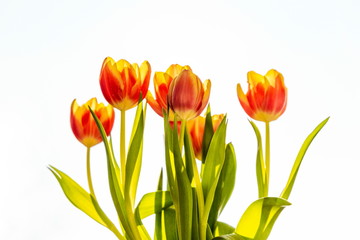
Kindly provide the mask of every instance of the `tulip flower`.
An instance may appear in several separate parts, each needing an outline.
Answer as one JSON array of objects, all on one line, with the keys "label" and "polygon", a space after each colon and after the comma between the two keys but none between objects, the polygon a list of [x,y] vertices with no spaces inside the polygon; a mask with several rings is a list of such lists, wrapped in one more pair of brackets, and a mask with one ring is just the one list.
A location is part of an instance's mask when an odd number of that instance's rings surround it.
[{"label": "tulip flower", "polygon": [[[187,127],[192,141],[193,151],[194,149],[195,156],[197,159],[202,160],[203,139],[205,126],[205,118],[201,116],[197,117],[187,122]],[[213,115],[212,118],[213,131],[215,132],[220,124],[224,117],[223,113],[218,115]]]},{"label": "tulip flower", "polygon": [[287,88],[285,87],[283,75],[275,70],[273,69],[267,72],[265,76],[259,74],[252,71],[247,74],[249,90],[245,95],[239,83],[237,86],[237,92],[238,98],[243,108],[248,115],[252,118],[259,121],[268,122],[275,120],[282,115],[286,108],[287,102]]},{"label": "tulip flower", "polygon": [[199,116],[207,104],[209,99],[211,84],[210,80],[206,80],[203,84],[199,78],[190,69],[186,69],[181,72],[171,83],[169,88],[168,99],[168,103],[172,111],[177,114],[181,120],[189,120]]},{"label": "tulip flower", "polygon": [[90,148],[95,145],[101,142],[102,138],[99,130],[94,119],[91,114],[89,107],[96,115],[102,124],[104,128],[107,135],[109,135],[112,129],[114,122],[114,111],[111,105],[106,106],[102,103],[98,104],[96,98],[92,98],[83,105],[79,106],[75,98],[73,101],[71,106],[70,121],[72,130],[75,136],[83,145],[87,147],[86,160],[87,175],[89,188],[91,195],[96,198],[93,187],[91,178],[90,167]]},{"label": "tulip flower", "polygon": [[[182,66],[177,64],[173,64],[165,71],[167,72],[156,72],[154,76],[154,84],[155,94],[156,100],[153,96],[150,91],[148,91],[146,99],[148,100],[147,101],[151,107],[158,115],[163,116],[163,110],[167,111],[168,109],[168,103],[167,98],[169,90],[169,87],[174,78],[178,76],[181,72],[181,71],[186,69],[191,70],[190,66],[186,65],[187,66]],[[173,119],[174,118],[173,113],[170,108],[169,113],[169,119]]]},{"label": "tulip flower", "polygon": [[96,115],[100,120],[105,130],[107,135],[109,135],[112,129],[114,122],[114,111],[111,105],[106,106],[102,103],[98,104],[96,98],[92,98],[83,105],[79,106],[76,100],[77,99],[73,100],[71,107],[70,120],[72,130],[76,138],[85,146],[89,148],[101,142],[102,140],[100,133],[96,124],[90,112],[89,107],[94,111]]},{"label": "tulip flower", "polygon": [[122,59],[116,62],[110,57],[106,57],[104,61],[102,67],[100,75],[100,83],[101,89],[106,100],[114,107],[122,111],[130,109],[137,105],[141,95],[141,100],[146,96],[148,89],[151,71],[150,65],[146,60],[139,66],[135,63],[131,64],[127,61]]}]

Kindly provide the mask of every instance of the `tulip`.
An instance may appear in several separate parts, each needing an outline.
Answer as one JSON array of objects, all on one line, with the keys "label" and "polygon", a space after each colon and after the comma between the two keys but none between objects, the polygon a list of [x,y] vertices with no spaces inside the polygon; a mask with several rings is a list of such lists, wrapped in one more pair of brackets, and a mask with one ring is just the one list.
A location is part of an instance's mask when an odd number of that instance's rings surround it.
[{"label": "tulip", "polygon": [[[199,116],[187,122],[187,128],[189,132],[192,142],[192,144],[195,156],[197,159],[202,160],[203,139],[205,126],[205,118],[201,116]],[[223,113],[218,115],[213,115],[212,118],[213,131],[215,132],[220,124],[224,117]]]},{"label": "tulip", "polygon": [[189,69],[191,70],[190,66],[186,65],[187,66],[182,66],[177,64],[173,64],[164,72],[156,72],[154,76],[154,84],[155,94],[156,100],[153,96],[149,90],[146,98],[151,107],[158,115],[163,116],[163,110],[167,111],[169,110],[169,119],[174,119],[173,113],[168,107],[168,103],[167,98],[169,90],[169,87],[174,78],[180,74],[182,70]]},{"label": "tulip", "polygon": [[168,103],[171,110],[182,120],[189,120],[199,116],[207,104],[209,99],[210,94],[211,84],[210,80],[206,80],[203,84],[199,78],[189,69],[185,69],[172,81],[169,87],[168,99]]},{"label": "tulip", "polygon": [[150,65],[146,60],[139,66],[135,63],[131,64],[127,61],[122,59],[116,62],[110,57],[106,57],[104,61],[102,67],[100,75],[100,84],[102,92],[106,100],[114,107],[122,111],[125,111],[134,107],[138,104],[139,100],[141,100],[146,96],[148,89],[151,71]]},{"label": "tulip", "polygon": [[248,115],[252,118],[256,120],[266,122],[270,122],[275,120],[282,115],[286,108],[287,102],[287,88],[285,87],[283,75],[275,70],[273,69],[267,72],[265,76],[263,76],[252,71],[247,74],[249,89],[245,95],[239,83],[237,86],[237,92],[238,98],[243,108]]},{"label": "tulip", "polygon": [[85,146],[89,148],[101,142],[102,140],[100,132],[90,112],[89,107],[92,109],[101,122],[104,128],[107,135],[109,135],[112,129],[114,122],[114,111],[111,105],[106,106],[102,103],[97,104],[97,98],[92,98],[83,105],[79,106],[76,100],[77,99],[73,100],[71,107],[70,120],[72,130],[76,138]]}]

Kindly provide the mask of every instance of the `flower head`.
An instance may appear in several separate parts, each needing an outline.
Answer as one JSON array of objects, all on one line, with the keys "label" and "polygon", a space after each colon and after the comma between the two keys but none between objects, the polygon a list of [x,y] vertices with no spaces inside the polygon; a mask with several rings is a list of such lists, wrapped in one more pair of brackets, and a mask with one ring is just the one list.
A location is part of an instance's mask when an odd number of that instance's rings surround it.
[{"label": "flower head", "polygon": [[169,119],[174,119],[174,115],[172,110],[168,108],[168,101],[167,99],[170,85],[174,78],[180,74],[182,70],[189,69],[191,70],[190,66],[186,65],[187,66],[182,66],[177,64],[173,64],[164,72],[155,72],[154,79],[155,99],[149,90],[146,99],[151,107],[158,115],[163,116],[163,110],[167,111],[169,109]]},{"label": "flower head", "polygon": [[211,84],[210,80],[206,80],[203,84],[197,76],[189,69],[185,69],[172,81],[169,88],[168,99],[168,103],[171,110],[178,115],[180,119],[185,120],[189,120],[199,116],[207,104],[209,99]]},{"label": "flower head", "polygon": [[70,121],[72,130],[75,136],[81,143],[87,147],[91,147],[101,142],[102,140],[100,133],[96,124],[90,112],[89,107],[91,108],[99,119],[103,126],[107,135],[109,135],[112,129],[114,122],[114,111],[111,105],[106,106],[102,103],[98,104],[96,98],[92,98],[83,105],[79,106],[75,98],[71,104]]},{"label": "flower head", "polygon": [[131,64],[127,60],[122,59],[116,62],[110,57],[106,57],[104,61],[102,67],[100,75],[100,83],[101,89],[105,98],[111,105],[120,110],[127,110],[132,108],[136,106],[141,96],[141,100],[146,96],[148,89],[151,71],[150,64],[145,60],[139,67],[137,63]]},{"label": "flower head", "polygon": [[[200,160],[202,160],[203,139],[205,126],[205,118],[201,116],[199,116],[191,120],[187,121],[187,128],[189,132],[192,142],[193,149],[195,154],[195,157]],[[215,132],[220,124],[224,117],[224,114],[221,114],[217,115],[213,115],[212,118],[213,131]]]},{"label": "flower head", "polygon": [[248,79],[248,91],[245,95],[239,83],[237,86],[237,92],[238,98],[243,108],[248,115],[252,118],[259,121],[268,122],[275,120],[282,115],[286,108],[287,102],[287,89],[284,83],[284,79],[282,74],[273,69],[267,72],[265,76],[263,76],[252,71],[248,73],[247,77]]}]

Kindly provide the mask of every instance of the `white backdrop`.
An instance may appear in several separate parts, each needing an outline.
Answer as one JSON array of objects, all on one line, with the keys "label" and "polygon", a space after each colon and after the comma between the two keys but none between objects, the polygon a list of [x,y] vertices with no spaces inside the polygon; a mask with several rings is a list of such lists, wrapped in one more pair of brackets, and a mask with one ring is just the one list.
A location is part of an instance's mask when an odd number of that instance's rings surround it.
[{"label": "white backdrop", "polygon": [[[360,87],[358,74],[360,49],[360,2],[355,0],[319,1],[299,1],[202,1],[105,1],[5,0],[0,3],[0,117],[1,134],[0,155],[0,239],[13,240],[32,239],[36,240],[59,239],[115,239],[112,233],[72,206],[65,197],[56,180],[46,167],[51,164],[64,171],[86,188],[85,149],[73,136],[69,123],[70,104],[75,97],[82,104],[93,96],[104,102],[98,81],[102,60],[109,55],[116,60],[123,58],[131,62],[149,61],[153,71],[165,71],[171,63],[188,64],[202,80],[212,79],[211,105],[213,113],[228,113],[229,122],[227,139],[234,144],[238,160],[237,180],[234,193],[221,218],[234,226],[245,209],[257,196],[255,170],[256,141],[250,124],[236,97],[236,84],[240,83],[246,88],[246,73],[251,70],[264,74],[272,67],[283,73],[289,92],[288,108],[282,117],[272,124],[272,166],[270,192],[272,196],[278,196],[285,184],[296,154],[307,134],[322,120],[331,115],[330,120],[314,141],[305,158],[289,200],[293,205],[284,210],[277,222],[269,239],[283,240],[324,239],[357,239],[360,210],[359,203],[359,135]],[[162,119],[148,107],[143,165],[138,196],[155,189],[158,175],[164,163]],[[107,181],[104,148],[100,144],[92,149],[94,187],[101,204],[115,222],[116,216],[110,199]],[[118,143],[119,116],[118,111],[113,134],[115,147]],[[133,110],[128,113],[128,123],[132,122]],[[152,81],[149,90],[154,91]]]}]

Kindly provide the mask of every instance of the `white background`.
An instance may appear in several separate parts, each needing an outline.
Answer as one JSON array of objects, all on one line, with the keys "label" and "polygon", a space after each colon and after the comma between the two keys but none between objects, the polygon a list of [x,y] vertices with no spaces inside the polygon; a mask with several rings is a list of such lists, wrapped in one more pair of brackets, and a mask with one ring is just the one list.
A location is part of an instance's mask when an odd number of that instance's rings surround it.
[{"label": "white background", "polygon": [[[322,120],[331,115],[330,120],[311,145],[302,165],[290,199],[293,205],[285,209],[278,220],[269,239],[275,240],[332,239],[358,239],[358,227],[360,223],[359,186],[359,108],[360,2],[355,0],[244,1],[98,1],[14,0],[0,2],[0,128],[0,239],[12,240],[37,239],[115,239],[112,233],[72,206],[65,197],[56,180],[47,168],[49,163],[64,171],[86,188],[85,149],[73,136],[69,123],[70,104],[75,97],[82,104],[93,96],[104,102],[98,81],[102,60],[108,55],[117,60],[123,58],[131,62],[149,61],[153,71],[165,71],[171,63],[188,64],[202,80],[211,79],[212,87],[210,101],[213,113],[228,113],[228,140],[234,143],[238,160],[237,180],[234,193],[220,219],[234,226],[246,208],[257,196],[255,170],[256,141],[247,117],[236,97],[236,84],[241,83],[246,90],[246,73],[251,70],[264,74],[272,67],[283,73],[289,92],[288,108],[282,117],[271,124],[272,149],[271,196],[278,196],[285,184],[297,152],[308,133]],[[143,165],[138,197],[155,189],[158,175],[164,164],[162,119],[148,107]],[[110,217],[116,222],[116,215],[110,199],[107,181],[104,147],[100,144],[92,149],[93,177],[95,190],[101,204]],[[112,132],[118,152],[119,112]],[[135,110],[130,110],[127,115],[128,127]],[[149,87],[153,93],[153,82]],[[263,123],[257,125],[263,130]]]}]

